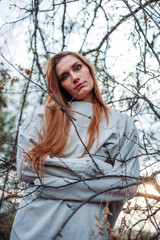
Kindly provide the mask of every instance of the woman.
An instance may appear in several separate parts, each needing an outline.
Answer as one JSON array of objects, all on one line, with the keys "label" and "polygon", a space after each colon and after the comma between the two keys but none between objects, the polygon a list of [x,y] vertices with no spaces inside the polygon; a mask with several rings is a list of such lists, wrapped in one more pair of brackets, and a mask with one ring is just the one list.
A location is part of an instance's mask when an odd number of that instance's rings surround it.
[{"label": "woman", "polygon": [[48,94],[43,107],[41,107],[26,120],[20,128],[17,154],[18,176],[21,180],[30,184],[22,200],[13,225],[11,236],[11,240],[47,240],[56,239],[75,240],[108,239],[125,200],[133,197],[136,192],[136,184],[139,173],[139,165],[136,158],[138,145],[138,133],[131,119],[125,114],[121,114],[117,112],[111,112],[104,102],[99,91],[93,67],[89,61],[80,54],[73,52],[60,52],[52,57],[49,61],[47,67],[47,84]]}]

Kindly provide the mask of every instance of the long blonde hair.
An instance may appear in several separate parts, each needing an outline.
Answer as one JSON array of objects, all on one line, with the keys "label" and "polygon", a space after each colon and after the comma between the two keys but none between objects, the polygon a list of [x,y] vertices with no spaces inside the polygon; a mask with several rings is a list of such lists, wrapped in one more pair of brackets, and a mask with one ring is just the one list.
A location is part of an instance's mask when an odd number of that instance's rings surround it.
[{"label": "long blonde hair", "polygon": [[[56,65],[60,62],[63,57],[70,55],[74,56],[81,60],[88,68],[93,79],[94,85],[93,90],[93,116],[90,122],[87,133],[89,137],[88,142],[86,147],[88,151],[89,151],[94,141],[99,139],[99,125],[105,115],[108,124],[108,113],[109,109],[103,100],[99,90],[93,66],[85,57],[78,53],[69,51],[64,52],[60,52],[56,54],[48,61],[46,69],[47,77],[47,89],[49,93],[46,98],[44,104],[46,105],[45,112],[45,121],[42,127],[45,129],[44,133],[43,138],[39,137],[39,141],[36,143],[34,143],[34,147],[27,153],[25,158],[30,162],[34,170],[39,169],[41,174],[44,166],[45,159],[48,155],[51,157],[60,156],[65,149],[67,140],[69,135],[70,125],[70,119],[67,115],[72,116],[72,112],[70,108],[71,105],[69,103],[72,98],[62,87],[58,78],[56,74]],[[87,152],[85,149],[81,156],[84,156]]]}]

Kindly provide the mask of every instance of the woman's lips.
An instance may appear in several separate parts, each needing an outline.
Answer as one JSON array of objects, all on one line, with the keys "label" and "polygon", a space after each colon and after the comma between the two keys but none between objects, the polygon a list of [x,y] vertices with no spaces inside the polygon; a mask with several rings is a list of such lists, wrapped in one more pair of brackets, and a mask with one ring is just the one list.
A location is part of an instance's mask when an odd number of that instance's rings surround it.
[{"label": "woman's lips", "polygon": [[77,85],[75,89],[77,90],[82,87],[84,83],[81,83]]}]

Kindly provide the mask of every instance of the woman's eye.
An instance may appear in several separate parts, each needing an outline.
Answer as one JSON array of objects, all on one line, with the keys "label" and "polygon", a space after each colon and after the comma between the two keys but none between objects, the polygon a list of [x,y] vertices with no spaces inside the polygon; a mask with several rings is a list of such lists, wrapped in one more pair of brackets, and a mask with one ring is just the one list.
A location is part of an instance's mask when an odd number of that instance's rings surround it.
[{"label": "woman's eye", "polygon": [[80,70],[81,69],[81,65],[77,65],[75,68],[76,70]]},{"label": "woman's eye", "polygon": [[67,75],[63,75],[61,78],[61,81],[63,81],[67,79]]}]

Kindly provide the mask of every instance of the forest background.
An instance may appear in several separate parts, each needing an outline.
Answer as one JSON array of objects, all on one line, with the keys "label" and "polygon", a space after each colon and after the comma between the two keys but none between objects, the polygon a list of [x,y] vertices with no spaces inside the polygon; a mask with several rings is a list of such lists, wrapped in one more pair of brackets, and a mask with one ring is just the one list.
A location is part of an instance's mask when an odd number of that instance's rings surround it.
[{"label": "forest background", "polygon": [[23,195],[26,185],[18,180],[16,176],[16,150],[19,127],[30,111],[35,109],[43,102],[46,95],[45,74],[45,62],[58,51],[70,50],[79,52],[89,59],[95,66],[98,82],[104,99],[109,107],[118,111],[126,113],[132,118],[138,129],[140,138],[139,151],[138,155],[141,168],[137,196],[131,201],[126,201],[122,212],[116,225],[117,231],[113,232],[113,237],[120,230],[122,239],[158,239],[160,235],[160,147],[160,46],[160,1],[154,0],[92,0],[38,0],[27,1],[13,0],[0,0],[0,7],[1,18],[0,23],[0,138],[0,164],[1,170],[0,191],[0,218],[0,239],[9,239],[10,230],[18,204]]}]

